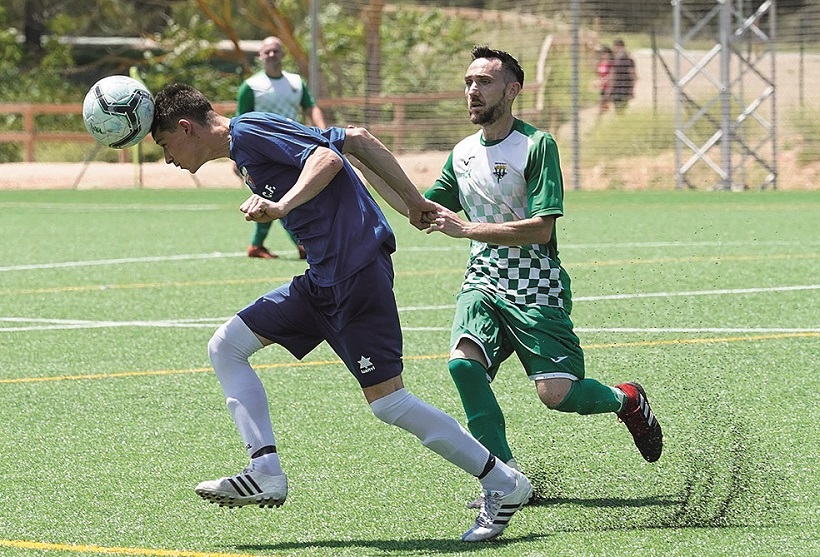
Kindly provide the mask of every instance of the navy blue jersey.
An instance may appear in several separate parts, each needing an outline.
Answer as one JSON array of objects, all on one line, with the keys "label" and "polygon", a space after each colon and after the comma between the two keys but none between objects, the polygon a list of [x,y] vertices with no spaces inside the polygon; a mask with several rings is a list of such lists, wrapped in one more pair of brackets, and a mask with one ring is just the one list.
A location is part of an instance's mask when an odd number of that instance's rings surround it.
[{"label": "navy blue jersey", "polygon": [[[291,211],[281,220],[284,227],[295,236],[305,249],[310,267],[308,273],[313,281],[320,286],[330,286],[345,280],[373,261],[384,244],[391,253],[395,250],[395,238],[384,215],[348,161],[343,156],[344,166],[323,191],[307,202]],[[230,157],[235,162],[248,187],[256,194],[277,202],[296,182],[308,158],[318,146],[329,148],[341,155],[346,131],[342,128],[329,128],[325,130],[306,126],[272,113],[250,112],[232,119],[230,127],[231,144]]]}]

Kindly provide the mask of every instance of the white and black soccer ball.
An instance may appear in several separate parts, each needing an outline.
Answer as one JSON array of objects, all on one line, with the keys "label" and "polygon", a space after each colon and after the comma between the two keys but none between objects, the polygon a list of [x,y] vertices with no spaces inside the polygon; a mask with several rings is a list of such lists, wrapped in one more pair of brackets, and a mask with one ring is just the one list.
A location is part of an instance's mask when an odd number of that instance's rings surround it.
[{"label": "white and black soccer ball", "polygon": [[96,141],[111,148],[120,149],[135,145],[149,133],[154,115],[154,100],[148,89],[141,82],[126,76],[116,75],[103,78],[93,85],[85,97],[83,104],[83,116],[86,128]]}]

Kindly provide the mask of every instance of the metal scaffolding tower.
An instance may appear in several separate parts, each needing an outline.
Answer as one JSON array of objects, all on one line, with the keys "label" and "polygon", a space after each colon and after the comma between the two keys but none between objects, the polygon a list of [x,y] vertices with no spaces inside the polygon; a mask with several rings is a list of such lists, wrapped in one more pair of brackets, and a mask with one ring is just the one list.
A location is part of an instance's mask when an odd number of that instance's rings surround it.
[{"label": "metal scaffolding tower", "polygon": [[[753,10],[749,8],[750,0],[716,0],[715,5],[704,15],[704,0],[673,0],[674,14],[676,122],[676,188],[693,188],[711,182],[716,173],[718,180],[710,185],[717,190],[744,190],[755,184],[761,189],[768,187],[776,188],[777,172],[775,83],[775,0],[766,0]],[[713,43],[712,47],[704,52],[703,47]],[[711,91],[704,98],[703,90]]]}]

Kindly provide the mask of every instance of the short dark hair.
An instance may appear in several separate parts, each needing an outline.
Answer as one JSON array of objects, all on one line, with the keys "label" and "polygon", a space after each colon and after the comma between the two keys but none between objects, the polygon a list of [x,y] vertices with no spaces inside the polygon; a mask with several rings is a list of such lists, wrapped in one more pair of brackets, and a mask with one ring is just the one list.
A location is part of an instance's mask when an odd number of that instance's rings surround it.
[{"label": "short dark hair", "polygon": [[518,83],[523,87],[524,81],[524,72],[516,58],[515,58],[507,52],[500,50],[492,49],[487,46],[475,45],[471,51],[472,61],[480,58],[497,59],[501,61],[503,69],[513,76]]},{"label": "short dark hair", "polygon": [[624,40],[619,38],[613,41],[613,45],[616,46],[625,46]]},{"label": "short dark hair", "polygon": [[172,130],[179,120],[185,118],[202,125],[206,125],[213,110],[212,105],[200,91],[189,85],[180,83],[173,83],[160,90],[154,98],[154,117],[152,122],[151,131],[152,136],[157,133]]}]

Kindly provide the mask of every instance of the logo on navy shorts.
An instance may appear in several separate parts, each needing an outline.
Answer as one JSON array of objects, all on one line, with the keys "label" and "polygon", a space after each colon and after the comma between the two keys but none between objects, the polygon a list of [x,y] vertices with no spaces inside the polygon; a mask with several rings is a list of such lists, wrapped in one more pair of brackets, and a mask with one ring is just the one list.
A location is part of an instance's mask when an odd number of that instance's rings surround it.
[{"label": "logo on navy shorts", "polygon": [[364,374],[373,371],[375,367],[371,362],[370,358],[362,356],[358,362],[360,367],[360,373]]}]

